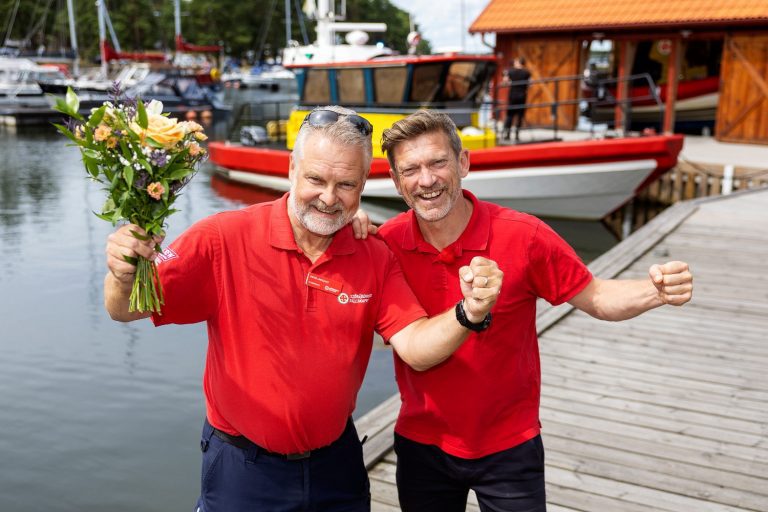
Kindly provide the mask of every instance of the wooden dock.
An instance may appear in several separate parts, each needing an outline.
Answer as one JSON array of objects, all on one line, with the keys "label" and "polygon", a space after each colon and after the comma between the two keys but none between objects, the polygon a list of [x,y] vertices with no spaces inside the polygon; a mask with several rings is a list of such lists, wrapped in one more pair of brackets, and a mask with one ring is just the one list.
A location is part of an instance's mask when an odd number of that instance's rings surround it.
[{"label": "wooden dock", "polygon": [[[628,321],[618,323],[600,322],[566,305],[554,308],[541,301],[538,316],[543,381],[541,414],[545,447],[549,512],[583,511],[606,512],[705,512],[768,511],[768,237],[768,188],[719,197],[699,199],[675,204],[589,266],[597,277],[641,278],[652,263],[674,260],[688,261],[694,274],[695,288],[693,302],[681,308],[662,307]],[[400,400],[396,395],[357,421],[359,434],[370,436],[364,447],[371,483],[373,511],[398,511],[392,431]],[[467,510],[479,510],[472,494]]]}]

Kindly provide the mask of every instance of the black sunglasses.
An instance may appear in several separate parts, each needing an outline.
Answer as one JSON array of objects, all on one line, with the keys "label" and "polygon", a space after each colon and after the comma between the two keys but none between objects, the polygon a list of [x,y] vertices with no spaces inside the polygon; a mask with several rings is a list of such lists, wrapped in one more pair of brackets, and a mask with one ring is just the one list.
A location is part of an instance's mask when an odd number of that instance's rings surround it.
[{"label": "black sunglasses", "polygon": [[308,114],[303,120],[302,125],[307,124],[313,127],[323,127],[337,122],[340,118],[344,118],[350,122],[362,135],[367,136],[371,135],[373,128],[371,124],[367,119],[355,114],[344,114],[329,110],[315,110]]}]

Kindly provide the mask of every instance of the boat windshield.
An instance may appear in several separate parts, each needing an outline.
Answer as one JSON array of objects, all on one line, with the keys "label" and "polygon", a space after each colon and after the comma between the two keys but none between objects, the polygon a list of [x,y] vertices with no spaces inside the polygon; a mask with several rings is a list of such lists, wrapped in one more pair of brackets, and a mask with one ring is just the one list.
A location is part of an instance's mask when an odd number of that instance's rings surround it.
[{"label": "boat windshield", "polygon": [[417,62],[388,65],[374,65],[366,64],[359,66],[305,68],[297,72],[301,89],[301,103],[308,105],[335,104],[353,107],[396,106],[412,105],[421,106],[446,107],[458,104],[465,105],[478,104],[482,99],[482,95],[495,69],[495,63],[487,60],[450,60],[435,62]]}]

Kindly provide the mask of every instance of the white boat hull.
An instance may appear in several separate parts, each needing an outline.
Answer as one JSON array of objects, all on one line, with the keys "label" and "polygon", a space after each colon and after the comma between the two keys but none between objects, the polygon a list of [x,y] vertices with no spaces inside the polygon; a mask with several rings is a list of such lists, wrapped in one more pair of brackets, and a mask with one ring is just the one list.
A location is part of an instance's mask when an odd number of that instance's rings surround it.
[{"label": "white boat hull", "polygon": [[[637,188],[656,167],[657,163],[653,158],[628,161],[573,165],[505,169],[501,170],[471,172],[462,182],[463,186],[482,199],[539,216],[559,218],[598,220],[615,210],[632,198]],[[289,191],[290,183],[286,178],[220,168],[217,170],[234,181],[281,191]],[[390,199],[400,198],[391,179],[372,179],[367,182],[363,194],[363,198]]]}]

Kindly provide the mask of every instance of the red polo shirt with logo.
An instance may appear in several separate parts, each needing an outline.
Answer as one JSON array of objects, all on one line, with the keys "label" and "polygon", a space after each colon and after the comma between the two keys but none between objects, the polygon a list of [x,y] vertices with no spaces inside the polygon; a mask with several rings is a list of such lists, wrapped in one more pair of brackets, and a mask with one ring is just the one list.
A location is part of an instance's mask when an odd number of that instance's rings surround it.
[{"label": "red polo shirt with logo", "polygon": [[271,452],[298,453],[328,445],[340,436],[353,409],[371,353],[374,330],[386,340],[414,321],[426,315],[410,289],[392,252],[380,239],[355,240],[350,225],[337,232],[325,253],[313,264],[297,247],[287,214],[287,194],[278,200],[212,216],[197,223],[170,245],[157,262],[165,297],[162,315],[153,315],[154,324],[207,322],[209,342],[203,383],[209,422],[216,428],[234,435],[242,435]]},{"label": "red polo shirt with logo", "polygon": [[395,430],[401,435],[419,443],[436,445],[449,454],[464,458],[477,458],[511,448],[539,434],[540,367],[536,326],[536,299],[542,297],[554,305],[566,302],[582,291],[591,280],[592,275],[570,246],[538,218],[475,199],[471,193],[464,191],[464,196],[472,201],[473,211],[470,222],[458,240],[441,252],[424,240],[412,210],[391,219],[379,231],[399,259],[409,283],[429,315],[440,313],[452,305],[452,298],[462,295],[456,275],[461,266],[468,265],[473,257],[480,256],[496,261],[504,276],[501,293],[492,311],[493,319],[489,329],[480,333],[473,333],[455,353],[443,363],[424,372],[413,371],[395,355],[396,375],[403,402]]}]

